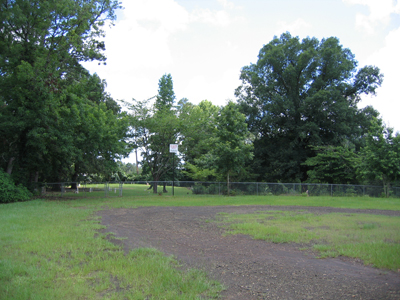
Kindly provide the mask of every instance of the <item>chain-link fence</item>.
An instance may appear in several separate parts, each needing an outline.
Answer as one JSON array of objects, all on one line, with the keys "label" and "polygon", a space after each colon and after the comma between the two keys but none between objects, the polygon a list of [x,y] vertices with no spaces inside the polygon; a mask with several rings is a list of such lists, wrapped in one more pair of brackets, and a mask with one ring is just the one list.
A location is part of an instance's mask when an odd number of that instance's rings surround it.
[{"label": "chain-link fence", "polygon": [[[137,195],[139,196],[157,193],[161,195],[165,193],[180,195],[190,194],[203,195],[228,195],[228,187],[226,182],[170,181],[133,181],[131,182],[116,182],[84,183],[72,182],[46,183],[38,184],[36,189],[42,197],[61,197],[76,198],[99,197],[118,197],[123,196],[124,190],[127,195]],[[288,195],[323,196],[356,196],[385,197],[383,186],[356,185],[323,184],[305,183],[275,183],[253,182],[231,182],[229,185],[229,195]],[[400,187],[391,187],[389,193],[391,197],[400,198]]]},{"label": "chain-link fence", "polygon": [[[253,182],[233,182],[229,184],[229,191],[230,195],[288,195],[323,196],[360,196],[381,197],[385,196],[383,186],[355,185],[326,184],[302,183],[275,183]],[[173,187],[179,190],[183,188],[187,194],[189,190],[192,194],[205,195],[227,195],[228,191],[228,187],[226,182],[204,182],[182,181],[161,181],[157,182],[151,181],[134,181],[132,182],[125,182],[125,184],[135,184],[148,186],[148,191],[153,192],[162,193],[171,190]],[[400,187],[390,187],[389,196],[399,198],[400,196]],[[153,188],[156,184],[156,189]]]},{"label": "chain-link fence", "polygon": [[47,197],[54,198],[61,197],[76,198],[99,197],[115,197],[122,196],[123,184],[122,182],[115,182],[111,183],[107,182],[93,183],[67,182],[61,182],[57,183],[42,183],[38,184],[36,190],[40,195],[42,197]]}]

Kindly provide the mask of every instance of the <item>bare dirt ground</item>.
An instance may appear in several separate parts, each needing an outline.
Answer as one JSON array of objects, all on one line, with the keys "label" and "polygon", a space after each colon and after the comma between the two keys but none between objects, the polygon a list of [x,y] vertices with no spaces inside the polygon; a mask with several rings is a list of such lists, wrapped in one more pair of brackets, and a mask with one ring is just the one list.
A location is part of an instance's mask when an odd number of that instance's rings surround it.
[{"label": "bare dirt ground", "polygon": [[107,226],[107,232],[113,232],[118,237],[126,237],[126,240],[112,240],[116,243],[121,243],[126,251],[138,247],[152,247],[158,249],[168,255],[174,255],[184,266],[203,269],[213,278],[223,283],[226,288],[220,296],[224,299],[368,299],[400,299],[400,272],[381,270],[364,265],[361,261],[344,257],[320,259],[310,251],[300,251],[301,245],[289,244],[276,244],[259,240],[243,235],[233,235],[223,236],[223,231],[216,222],[208,222],[215,219],[218,213],[247,213],[266,210],[292,210],[305,209],[311,212],[321,214],[335,212],[367,213],[400,216],[400,212],[392,211],[339,209],[318,207],[229,206],[220,207],[147,207],[132,209],[108,209],[98,212],[102,219],[102,224]]}]

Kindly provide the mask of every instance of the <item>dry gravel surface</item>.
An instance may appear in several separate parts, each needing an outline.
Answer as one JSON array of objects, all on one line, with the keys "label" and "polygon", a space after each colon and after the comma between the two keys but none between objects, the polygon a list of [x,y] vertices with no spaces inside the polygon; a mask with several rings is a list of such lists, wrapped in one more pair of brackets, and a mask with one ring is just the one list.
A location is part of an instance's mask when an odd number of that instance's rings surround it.
[{"label": "dry gravel surface", "polygon": [[386,271],[363,265],[362,261],[343,257],[335,258],[319,259],[316,253],[298,250],[302,245],[288,244],[276,244],[260,240],[256,240],[244,235],[223,235],[224,230],[214,221],[218,213],[247,213],[270,210],[307,210],[314,213],[322,214],[334,212],[365,213],[400,216],[400,211],[361,210],[315,207],[236,206],[215,206],[213,207],[146,207],[131,209],[105,209],[99,212],[103,224],[118,237],[128,238],[122,241],[113,239],[113,242],[122,244],[126,251],[139,247],[153,247],[169,255],[173,255],[187,268],[193,267],[203,269],[213,278],[223,283],[226,288],[221,294],[221,299],[370,299],[400,299],[400,272]]}]

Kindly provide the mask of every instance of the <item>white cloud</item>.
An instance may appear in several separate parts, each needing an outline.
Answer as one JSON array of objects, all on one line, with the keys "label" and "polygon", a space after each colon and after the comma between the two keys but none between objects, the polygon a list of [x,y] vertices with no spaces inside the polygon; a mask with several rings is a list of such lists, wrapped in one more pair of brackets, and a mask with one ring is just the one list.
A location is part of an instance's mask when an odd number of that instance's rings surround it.
[{"label": "white cloud", "polygon": [[312,25],[301,18],[299,18],[291,22],[282,21],[278,22],[278,27],[275,33],[277,35],[279,35],[286,31],[290,32],[293,36],[301,35],[301,34],[305,29],[309,29],[313,26]]},{"label": "white cloud", "polygon": [[167,32],[172,33],[186,28],[186,26],[189,20],[189,13],[174,0],[137,0],[131,1],[127,0],[122,3],[125,8],[124,13],[124,19],[129,21],[131,24],[132,22],[149,21],[158,22],[160,26]]},{"label": "white cloud", "polygon": [[217,0],[224,8],[229,9],[240,9],[241,7],[236,5],[232,2],[230,2],[227,0]]},{"label": "white cloud", "polygon": [[[122,4],[124,8],[122,16],[113,27],[107,29],[105,38],[107,62],[106,66],[99,66],[95,63],[85,63],[84,66],[94,72],[98,73],[101,78],[106,78],[108,83],[107,90],[114,98],[129,100],[133,98],[144,99],[153,96],[157,91],[158,80],[164,73],[170,73],[174,76],[175,63],[172,54],[174,47],[173,35],[177,33],[183,32],[194,23],[201,23],[222,28],[231,24],[231,18],[226,9],[234,8],[229,1],[220,1],[224,8],[220,10],[196,9],[191,12],[188,11],[176,1],[172,0],[124,0]],[[199,79],[192,79],[193,85]]]},{"label": "white cloud", "polygon": [[385,46],[371,56],[365,63],[379,67],[384,76],[384,80],[382,86],[378,88],[376,97],[363,97],[362,106],[371,105],[378,110],[383,118],[383,120],[387,122],[389,126],[394,127],[398,130],[400,130],[400,119],[398,116],[400,105],[400,97],[398,91],[398,71],[400,68],[400,61],[399,57],[400,49],[400,28],[391,31],[385,39]]},{"label": "white cloud", "polygon": [[361,13],[357,13],[356,18],[356,26],[361,29],[365,30],[369,34],[374,34],[377,26],[381,24],[385,26],[389,24],[392,13],[400,13],[400,1],[396,2],[392,0],[344,0],[342,1],[347,4],[354,5],[358,4],[367,6],[369,9],[369,15],[365,15]]},{"label": "white cloud", "polygon": [[228,26],[231,22],[230,16],[229,15],[226,11],[222,10],[218,11],[214,11],[207,9],[196,9],[191,15],[191,21],[194,22],[199,22],[223,27]]},{"label": "white cloud", "polygon": [[[175,89],[181,91],[181,94],[188,98],[191,102],[196,104],[203,100],[208,100],[212,102],[216,105],[225,105],[227,101],[234,99],[234,90],[240,85],[239,74],[239,70],[235,68],[228,68],[213,80],[210,78],[203,75],[199,75],[192,77],[184,87],[179,85],[173,86],[177,88]],[[228,90],[231,93],[227,93]]]}]

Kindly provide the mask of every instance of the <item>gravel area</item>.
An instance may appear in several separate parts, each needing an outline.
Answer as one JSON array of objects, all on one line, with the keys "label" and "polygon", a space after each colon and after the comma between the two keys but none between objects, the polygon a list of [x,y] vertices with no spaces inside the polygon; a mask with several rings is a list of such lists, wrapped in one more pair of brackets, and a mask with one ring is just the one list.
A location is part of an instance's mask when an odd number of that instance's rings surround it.
[{"label": "gravel area", "polygon": [[400,299],[400,272],[394,272],[366,266],[359,260],[344,257],[320,259],[312,251],[300,251],[301,245],[291,244],[276,244],[259,240],[243,235],[235,235],[223,236],[223,230],[214,222],[208,222],[215,219],[218,213],[247,213],[266,210],[305,210],[320,214],[336,212],[351,213],[364,213],[400,216],[399,211],[359,210],[318,207],[232,206],[215,206],[213,207],[145,207],[133,209],[106,209],[99,212],[103,225],[107,226],[106,231],[128,239],[112,241],[123,245],[125,251],[139,247],[152,247],[158,249],[168,255],[173,255],[186,267],[193,267],[203,269],[213,278],[223,283],[226,288],[221,294],[221,299],[372,299]]}]

